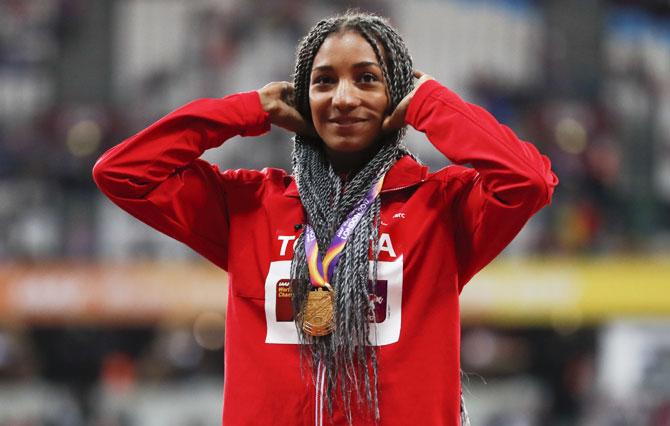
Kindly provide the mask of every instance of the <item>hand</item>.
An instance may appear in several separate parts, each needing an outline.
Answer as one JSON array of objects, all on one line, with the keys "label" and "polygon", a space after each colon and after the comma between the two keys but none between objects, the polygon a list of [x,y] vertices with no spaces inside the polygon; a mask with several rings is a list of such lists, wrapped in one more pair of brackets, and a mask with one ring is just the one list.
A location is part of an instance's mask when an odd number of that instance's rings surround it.
[{"label": "hand", "polygon": [[302,135],[311,136],[317,135],[311,124],[306,121],[294,107],[294,89],[292,83],[285,82],[273,82],[266,85],[258,91],[263,109],[268,113],[271,123],[292,132]]},{"label": "hand", "polygon": [[390,132],[398,130],[407,124],[405,120],[407,109],[414,95],[422,84],[429,80],[434,80],[433,77],[418,70],[414,70],[414,77],[418,79],[413,90],[401,100],[393,112],[385,118],[382,124],[382,132]]}]

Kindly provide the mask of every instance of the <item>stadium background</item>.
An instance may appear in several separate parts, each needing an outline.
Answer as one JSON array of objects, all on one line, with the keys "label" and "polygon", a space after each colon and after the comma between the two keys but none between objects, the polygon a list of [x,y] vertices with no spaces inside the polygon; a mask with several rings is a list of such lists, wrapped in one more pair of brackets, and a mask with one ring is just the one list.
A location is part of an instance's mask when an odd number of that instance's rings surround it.
[{"label": "stadium background", "polygon": [[[290,78],[297,40],[318,18],[354,6],[389,16],[407,40],[417,66],[468,99],[482,105],[549,156],[561,180],[552,205],[533,218],[504,254],[467,286],[462,297],[464,393],[475,425],[670,425],[670,23],[670,4],[666,1],[563,0],[343,1],[270,0],[1,0],[0,5],[0,425],[211,425],[220,424],[226,275],[175,242],[126,215],[98,193],[89,176],[94,160],[104,151],[188,100],[256,89],[270,81]],[[205,157],[226,167],[289,167],[289,133],[276,129],[259,139],[233,140]],[[432,168],[444,167],[447,161],[412,131],[407,144]]]}]

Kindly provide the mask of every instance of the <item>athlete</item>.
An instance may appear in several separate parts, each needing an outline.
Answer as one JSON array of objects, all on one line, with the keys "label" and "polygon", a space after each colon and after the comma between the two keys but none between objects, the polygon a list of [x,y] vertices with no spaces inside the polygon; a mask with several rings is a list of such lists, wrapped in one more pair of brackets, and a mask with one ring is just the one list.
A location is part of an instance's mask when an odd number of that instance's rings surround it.
[{"label": "athlete", "polygon": [[[481,108],[466,102],[427,74],[415,70],[403,40],[384,18],[362,13],[350,13],[319,21],[299,44],[293,82],[273,82],[256,91],[191,102],[104,153],[92,171],[97,185],[113,202],[146,223],[186,244],[228,272],[229,297],[227,306],[223,419],[224,425],[458,425],[468,422],[461,399],[459,294],[471,277],[501,252],[534,213],[549,203],[557,181],[548,159]],[[294,132],[291,174],[277,169],[222,171],[200,158],[206,150],[216,148],[234,135],[255,136],[267,132],[273,124]],[[432,174],[400,144],[407,124],[420,132],[453,164]]]}]

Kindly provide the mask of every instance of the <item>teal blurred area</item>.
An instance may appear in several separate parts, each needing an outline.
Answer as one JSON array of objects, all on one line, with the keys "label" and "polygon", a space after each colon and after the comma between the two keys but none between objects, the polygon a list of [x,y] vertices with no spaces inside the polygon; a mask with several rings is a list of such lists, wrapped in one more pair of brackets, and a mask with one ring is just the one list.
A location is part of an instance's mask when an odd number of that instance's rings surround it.
[{"label": "teal blurred area", "polygon": [[[193,252],[132,218],[102,197],[91,180],[92,165],[103,152],[189,100],[257,89],[270,81],[291,80],[296,43],[319,18],[354,7],[388,16],[405,38],[416,65],[470,101],[481,105],[548,156],[560,180],[551,205],[535,216],[502,255],[465,287],[462,298],[464,394],[474,425],[497,426],[538,425],[670,425],[670,45],[670,3],[662,0],[415,0],[325,1],[321,0],[0,0],[0,425],[211,425],[220,424],[227,287],[225,272],[207,264]],[[261,137],[232,140],[204,157],[224,168],[290,167],[291,135],[278,128]],[[420,134],[409,130],[406,145],[434,170],[449,164]]]}]

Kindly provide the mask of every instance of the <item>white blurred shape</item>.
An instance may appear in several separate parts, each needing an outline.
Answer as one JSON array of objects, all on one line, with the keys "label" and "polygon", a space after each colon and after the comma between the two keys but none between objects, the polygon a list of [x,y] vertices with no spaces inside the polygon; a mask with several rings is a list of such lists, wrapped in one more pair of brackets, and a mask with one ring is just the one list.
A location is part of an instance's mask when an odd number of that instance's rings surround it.
[{"label": "white blurred shape", "polygon": [[58,243],[59,234],[58,230],[58,226],[55,215],[51,210],[36,207],[34,208],[25,210],[22,217],[10,231],[10,240],[20,247],[20,250],[28,254],[39,257],[45,257],[52,253]]},{"label": "white blurred shape", "polygon": [[586,149],[587,143],[587,132],[583,125],[580,122],[573,118],[562,118],[557,124],[555,128],[555,135],[556,141],[560,148],[571,154],[580,154]]},{"label": "white blurred shape", "polygon": [[67,132],[66,140],[66,144],[70,153],[76,157],[83,157],[94,153],[100,145],[102,136],[102,132],[100,126],[94,120],[82,120],[73,125]]},{"label": "white blurred shape", "polygon": [[174,365],[178,367],[187,369],[195,367],[201,361],[203,354],[201,349],[196,343],[191,334],[185,330],[175,330],[169,337],[167,344],[167,353],[169,361]]},{"label": "white blurred shape", "polygon": [[604,327],[599,340],[597,372],[598,376],[597,383],[602,394],[617,401],[635,400],[638,394],[646,390],[647,383],[644,383],[645,373],[656,368],[653,364],[656,355],[670,352],[670,334],[667,330],[670,326],[669,320],[619,320]]},{"label": "white blurred shape", "polygon": [[225,334],[225,318],[222,314],[215,312],[205,312],[197,316],[193,326],[193,334],[196,341],[201,347],[210,350],[217,350],[222,348],[224,344]]}]

